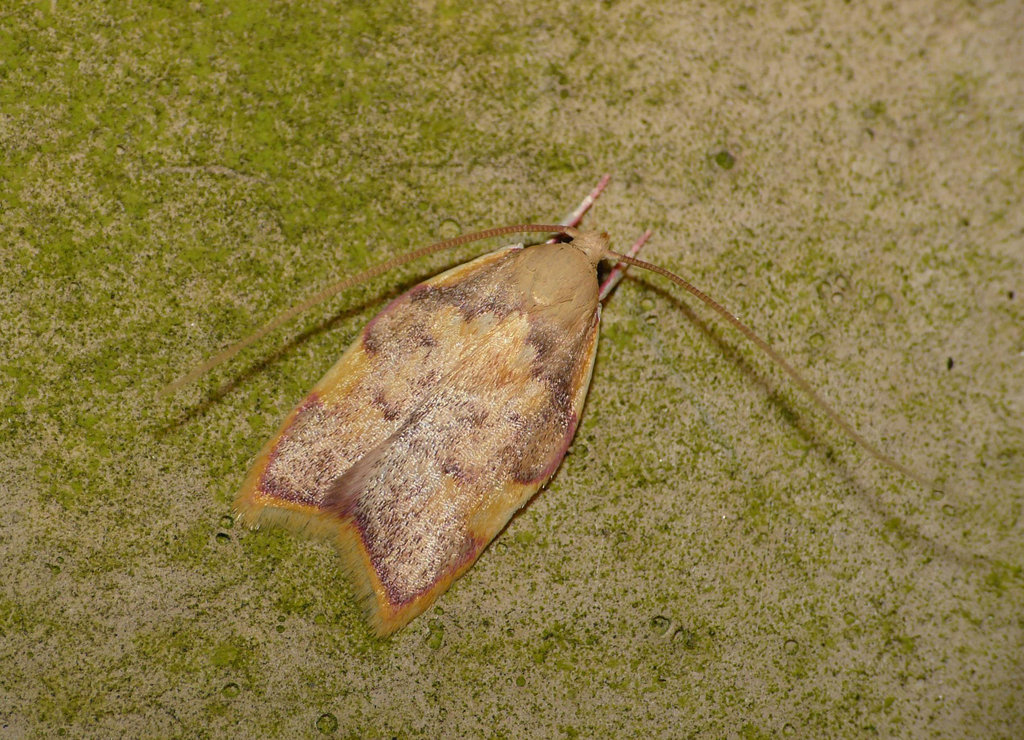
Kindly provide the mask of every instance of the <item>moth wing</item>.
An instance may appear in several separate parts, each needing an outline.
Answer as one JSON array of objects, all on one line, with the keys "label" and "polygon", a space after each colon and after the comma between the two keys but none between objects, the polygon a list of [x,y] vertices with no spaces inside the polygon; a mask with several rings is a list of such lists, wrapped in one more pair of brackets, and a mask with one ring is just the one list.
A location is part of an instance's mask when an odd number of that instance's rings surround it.
[{"label": "moth wing", "polygon": [[573,397],[566,414],[550,403],[544,389],[523,389],[523,384],[510,383],[505,394],[494,386],[495,375],[516,373],[517,368],[494,362],[454,376],[392,436],[353,465],[333,483],[323,503],[326,515],[351,525],[374,599],[369,604],[370,618],[379,634],[390,633],[423,611],[466,570],[513,516],[553,474],[571,441],[590,378],[598,333],[593,331],[581,354]]},{"label": "moth wing", "polygon": [[396,299],[364,329],[360,337],[297,408],[259,455],[236,500],[236,508],[250,525],[268,521],[334,538],[338,545],[377,633],[390,634],[428,607],[467,568],[514,514],[554,472],[570,443],[586,395],[596,352],[599,307],[576,336],[546,325],[518,307],[511,265],[516,249],[497,251],[437,276]]}]

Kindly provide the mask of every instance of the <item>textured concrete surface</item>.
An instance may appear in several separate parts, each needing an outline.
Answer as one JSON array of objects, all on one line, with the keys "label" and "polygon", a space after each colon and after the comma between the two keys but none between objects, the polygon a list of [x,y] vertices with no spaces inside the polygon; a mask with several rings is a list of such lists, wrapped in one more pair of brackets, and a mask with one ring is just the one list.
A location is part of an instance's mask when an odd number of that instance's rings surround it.
[{"label": "textured concrete surface", "polygon": [[[1024,732],[1024,60],[1021,2],[647,3],[410,3],[273,3],[8,3],[0,17],[0,736],[679,737],[1021,737]],[[244,532],[231,524],[230,499],[262,442],[394,291],[473,253],[433,257],[336,298],[168,401],[155,390],[330,279],[454,231],[562,215],[607,171],[616,178],[588,221],[625,244],[647,226],[656,231],[646,256],[691,278],[762,331],[863,433],[900,461],[939,481],[923,487],[876,463],[817,411],[752,347],[653,275],[626,280],[609,302],[597,370],[575,446],[556,477],[439,603],[389,642],[371,638],[330,546],[277,531]]]}]

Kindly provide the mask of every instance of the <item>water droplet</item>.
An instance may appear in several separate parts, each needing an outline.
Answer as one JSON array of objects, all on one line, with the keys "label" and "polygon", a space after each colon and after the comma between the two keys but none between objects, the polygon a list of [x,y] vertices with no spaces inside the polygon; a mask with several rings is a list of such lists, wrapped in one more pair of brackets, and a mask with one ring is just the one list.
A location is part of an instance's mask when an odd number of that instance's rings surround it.
[{"label": "water droplet", "polygon": [[680,627],[673,633],[672,640],[681,644],[686,650],[695,647],[697,640],[697,635],[692,631],[684,627]]},{"label": "water droplet", "polygon": [[843,302],[844,296],[842,292],[836,292],[831,295],[831,302],[834,304],[839,304]]},{"label": "water droplet", "polygon": [[944,495],[944,491],[939,488],[934,488],[931,493],[931,497],[933,500],[937,500],[941,499]]},{"label": "water droplet", "polygon": [[222,695],[226,698],[233,698],[237,696],[240,692],[240,688],[238,684],[233,682],[227,684],[223,687],[221,691]]},{"label": "water droplet", "polygon": [[657,616],[652,619],[650,625],[652,630],[658,635],[664,635],[667,631],[670,625],[670,621],[667,617],[661,616]]},{"label": "water droplet", "polygon": [[846,624],[851,625],[853,624],[858,620],[855,614],[849,611],[845,611],[843,615],[843,619]]},{"label": "water droplet", "polygon": [[813,348],[820,348],[825,342],[824,336],[820,332],[816,332],[809,337],[808,340],[809,345]]},{"label": "water droplet", "polygon": [[234,518],[230,515],[223,515],[220,519],[219,524],[220,528],[225,530],[233,528]]},{"label": "water droplet", "polygon": [[945,504],[942,508],[943,513],[948,516],[953,516],[957,513],[955,507],[949,504]]},{"label": "water droplet", "polygon": [[461,234],[461,227],[458,222],[453,219],[446,219],[438,226],[438,236],[443,240],[453,238]]},{"label": "water droplet", "polygon": [[645,312],[653,310],[655,306],[655,301],[651,298],[643,298],[640,303],[641,310]]},{"label": "water droplet", "polygon": [[881,293],[876,295],[872,303],[873,309],[879,313],[887,313],[893,306],[893,300],[887,293]]},{"label": "water droplet", "polygon": [[849,283],[846,277],[840,274],[835,277],[834,281],[836,286],[838,290],[843,291],[849,287]]},{"label": "water droplet", "polygon": [[322,734],[326,735],[334,733],[338,728],[339,724],[336,716],[331,713],[322,713],[317,719],[315,723],[316,729]]},{"label": "water droplet", "polygon": [[795,735],[796,731],[794,725],[787,723],[783,726],[782,731],[783,735],[787,736],[791,736]]},{"label": "water droplet", "polygon": [[784,644],[784,649],[787,654],[793,654],[797,651],[798,647],[798,642],[793,639],[787,639]]},{"label": "water droplet", "polygon": [[526,685],[526,680],[524,676],[521,675],[516,677],[515,682],[516,687],[522,687]]},{"label": "water droplet", "polygon": [[223,532],[218,532],[215,537],[217,543],[222,545],[230,543],[231,538],[227,533]]},{"label": "water droplet", "polygon": [[429,630],[425,641],[428,648],[435,650],[439,649],[443,643],[444,630],[443,625],[440,620],[434,619],[429,621]]},{"label": "water droplet", "polygon": [[735,164],[735,157],[729,152],[725,150],[722,150],[713,155],[713,160],[718,166],[724,170],[731,170]]},{"label": "water droplet", "polygon": [[507,544],[503,542],[497,542],[494,548],[496,553],[500,555],[507,553],[508,548]]}]

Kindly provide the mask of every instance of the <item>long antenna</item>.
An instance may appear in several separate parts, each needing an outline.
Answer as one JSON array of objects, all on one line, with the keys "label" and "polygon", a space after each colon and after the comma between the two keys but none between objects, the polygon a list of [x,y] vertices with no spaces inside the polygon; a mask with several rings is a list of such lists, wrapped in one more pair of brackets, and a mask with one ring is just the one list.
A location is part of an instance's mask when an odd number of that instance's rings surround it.
[{"label": "long antenna", "polygon": [[337,281],[300,303],[293,306],[259,329],[223,350],[184,376],[167,385],[158,392],[158,396],[166,396],[191,383],[213,368],[229,360],[243,350],[275,330],[299,314],[350,287],[378,276],[394,268],[428,255],[476,241],[512,233],[563,233],[566,227],[562,225],[518,224],[484,230],[463,235],[422,247],[377,264],[354,276]]},{"label": "long antenna", "polygon": [[883,452],[854,429],[811,385],[781,354],[718,302],[681,277],[662,267],[627,255],[623,255],[609,250],[607,254],[620,262],[642,268],[654,272],[667,278],[710,307],[771,358],[812,401],[839,427],[853,440],[877,460],[927,488],[932,487],[933,483]]}]

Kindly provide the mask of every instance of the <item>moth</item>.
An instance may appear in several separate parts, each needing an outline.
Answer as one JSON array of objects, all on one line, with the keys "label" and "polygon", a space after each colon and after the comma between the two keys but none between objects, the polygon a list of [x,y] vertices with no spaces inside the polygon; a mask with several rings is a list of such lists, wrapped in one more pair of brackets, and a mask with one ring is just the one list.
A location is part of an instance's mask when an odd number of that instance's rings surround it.
[{"label": "moth", "polygon": [[391,301],[362,331],[339,360],[294,409],[255,459],[234,504],[245,524],[275,523],[328,537],[336,543],[375,633],[390,635],[418,615],[468,569],[509,520],[554,474],[573,439],[589,386],[598,344],[603,287],[597,279],[601,260],[644,267],[665,276],[708,304],[771,356],[828,415],[878,458],[900,468],[856,433],[773,349],[721,306],[681,278],[657,266],[609,250],[609,235],[563,226],[526,225],[490,231],[556,232],[562,241],[504,247],[437,275]]}]

